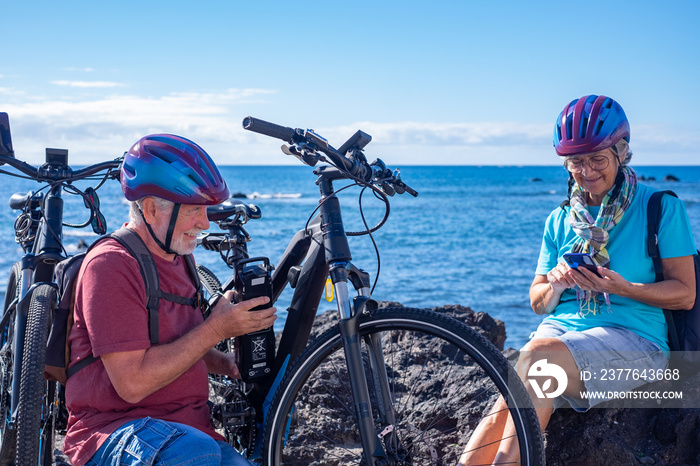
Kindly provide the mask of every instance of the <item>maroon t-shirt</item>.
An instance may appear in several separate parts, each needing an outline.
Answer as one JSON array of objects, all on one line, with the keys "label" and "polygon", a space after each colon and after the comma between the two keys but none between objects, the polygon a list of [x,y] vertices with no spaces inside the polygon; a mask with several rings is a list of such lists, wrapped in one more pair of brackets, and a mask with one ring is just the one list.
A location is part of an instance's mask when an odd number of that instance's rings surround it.
[{"label": "maroon t-shirt", "polygon": [[[63,449],[74,466],[82,466],[92,457],[99,447],[118,427],[132,420],[148,417],[186,424],[199,429],[217,439],[224,440],[212,428],[207,404],[208,396],[208,381],[206,363],[201,359],[184,374],[167,386],[155,392],[136,404],[126,402],[116,393],[102,362],[98,360],[79,371],[68,380],[66,388],[66,402],[70,415]],[[103,241],[90,251],[82,265],[76,291],[75,322],[70,334],[71,364],[91,354],[98,357],[109,353],[145,349],[151,346],[148,328],[148,311],[145,305],[145,285],[136,261],[116,240],[109,239]],[[171,302],[161,298],[159,305],[159,345],[178,339],[203,321],[201,312],[196,308]],[[184,259],[180,257],[170,261],[154,256],[159,275],[160,285],[164,292],[187,297],[194,295],[194,288]]]}]

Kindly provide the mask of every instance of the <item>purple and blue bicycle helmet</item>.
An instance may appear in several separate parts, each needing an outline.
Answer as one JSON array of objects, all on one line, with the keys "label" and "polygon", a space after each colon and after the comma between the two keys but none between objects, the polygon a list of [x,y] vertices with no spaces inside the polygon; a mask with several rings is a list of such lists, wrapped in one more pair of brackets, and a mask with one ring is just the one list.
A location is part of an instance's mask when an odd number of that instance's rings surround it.
[{"label": "purple and blue bicycle helmet", "polygon": [[558,155],[563,156],[569,156],[597,152],[612,147],[624,137],[628,143],[630,139],[630,128],[628,120],[621,106],[613,99],[605,96],[587,95],[573,101],[567,105],[559,115],[555,125],[553,143]]},{"label": "purple and blue bicycle helmet", "polygon": [[194,142],[179,136],[167,134],[152,134],[144,137],[134,144],[125,155],[121,168],[120,179],[123,193],[128,200],[133,201],[149,196],[155,196],[180,204],[209,205],[218,204],[229,198],[229,190],[218,169],[208,154]]}]

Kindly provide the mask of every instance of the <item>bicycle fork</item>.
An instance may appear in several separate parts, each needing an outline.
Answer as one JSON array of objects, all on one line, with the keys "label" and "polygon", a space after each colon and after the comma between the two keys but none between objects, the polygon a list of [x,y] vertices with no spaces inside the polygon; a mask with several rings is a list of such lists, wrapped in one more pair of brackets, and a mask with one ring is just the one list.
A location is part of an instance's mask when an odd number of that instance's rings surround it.
[{"label": "bicycle fork", "polygon": [[[343,176],[336,170],[324,170],[322,166],[314,172],[320,174],[318,182],[322,197],[320,212],[326,263],[329,265],[329,274],[334,287],[340,320],[339,325],[340,334],[343,342],[354,405],[365,460],[368,465],[389,465],[394,463],[387,453],[375,428],[366,374],[364,369],[359,327],[362,313],[376,307],[376,303],[369,297],[369,276],[352,265],[349,244],[344,230],[339,201],[334,194],[332,183],[335,178]],[[382,433],[391,432],[395,423],[387,374],[384,362],[380,340],[376,338],[365,338],[365,349],[368,354],[370,371],[377,397],[378,418],[382,424],[388,427]],[[348,279],[360,294],[351,301],[348,290]],[[395,435],[390,433],[384,444],[395,446]]]},{"label": "bicycle fork", "polygon": [[[369,465],[381,464],[386,465],[393,464],[379,438],[387,436],[384,444],[396,446],[396,438],[394,432],[395,418],[392,406],[390,388],[379,335],[368,336],[361,340],[359,328],[360,318],[363,313],[376,308],[376,303],[362,292],[351,301],[348,291],[347,276],[349,263],[337,263],[331,268],[330,273],[336,295],[340,317],[339,327],[344,349],[361,440],[365,458]],[[373,381],[380,424],[388,426],[379,436],[376,430],[369,392],[368,379],[363,362],[362,341],[364,341],[371,374],[369,378]]]}]

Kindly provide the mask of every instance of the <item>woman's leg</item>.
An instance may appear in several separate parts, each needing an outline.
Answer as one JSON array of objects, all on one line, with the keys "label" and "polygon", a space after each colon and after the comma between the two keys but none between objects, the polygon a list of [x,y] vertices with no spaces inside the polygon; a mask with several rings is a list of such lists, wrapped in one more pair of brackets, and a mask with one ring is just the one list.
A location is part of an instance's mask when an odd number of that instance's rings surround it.
[{"label": "woman's leg", "polygon": [[[460,459],[460,465],[481,464],[495,464],[519,461],[519,453],[515,428],[509,414],[507,404],[500,396],[491,411],[480,423],[471,437]],[[522,350],[518,364],[518,375],[523,382],[533,402],[542,430],[546,428],[553,411],[554,399],[546,397],[542,398],[538,396],[533,386],[529,381],[530,368],[540,361],[546,360],[548,364],[555,364],[563,369],[567,378],[567,386],[564,393],[570,396],[578,396],[583,386],[580,377],[580,372],[568,347],[560,340],[556,338],[541,338],[530,341]]]}]

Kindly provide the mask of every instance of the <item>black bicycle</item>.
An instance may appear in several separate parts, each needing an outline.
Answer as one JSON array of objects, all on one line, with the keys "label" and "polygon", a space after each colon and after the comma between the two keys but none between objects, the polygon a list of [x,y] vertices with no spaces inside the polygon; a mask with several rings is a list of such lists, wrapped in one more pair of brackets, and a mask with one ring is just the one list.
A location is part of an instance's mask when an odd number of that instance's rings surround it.
[{"label": "black bicycle", "polygon": [[[19,172],[0,171],[1,173],[37,181],[43,186],[36,191],[13,194],[9,201],[11,208],[20,212],[14,224],[15,238],[26,254],[11,267],[0,324],[0,465],[52,465],[54,458],[54,433],[65,429],[67,420],[64,401],[63,386],[55,381],[47,380],[44,375],[47,337],[50,324],[57,303],[57,287],[54,281],[54,268],[57,263],[68,257],[63,241],[63,226],[82,228],[91,226],[96,234],[106,233],[106,222],[100,211],[96,191],[107,179],[117,179],[120,160],[108,161],[74,171],[68,164],[68,150],[46,149],[46,163],[37,168],[15,158],[11,141],[8,115],[0,112],[0,165],[8,164]],[[82,196],[91,217],[82,224],[68,224],[63,221],[64,203],[63,192]],[[100,180],[94,188],[80,189],[73,184],[76,180]]]},{"label": "black bicycle", "polygon": [[[267,464],[368,465],[456,464],[475,428],[501,394],[506,399],[515,427],[522,465],[545,464],[541,432],[531,401],[517,375],[499,351],[476,331],[451,317],[427,310],[380,306],[371,297],[370,275],[353,265],[347,236],[370,235],[383,225],[389,214],[389,197],[395,194],[418,194],[403,182],[398,171],[389,171],[380,159],[368,164],[363,150],[372,138],[360,130],[337,150],[312,130],[292,129],[249,117],[242,122],[245,129],[286,141],[281,150],[310,166],[325,163],[313,170],[320,193],[320,203],[303,228],[293,238],[269,278],[269,292],[273,304],[287,285],[294,289],[285,325],[275,349],[261,339],[224,340],[219,347],[226,351],[250,351],[240,360],[244,381],[212,375],[211,382],[215,424],[238,450]],[[208,269],[200,266],[198,275],[213,300],[229,289],[252,290],[255,279],[264,288],[271,267],[266,257],[249,257],[247,243],[252,239],[242,225],[261,216],[260,208],[231,199],[221,205],[208,208],[208,217],[226,233],[204,233],[198,242],[208,250],[217,251],[234,273],[224,284]],[[365,231],[345,232],[338,192],[354,185],[369,190],[387,206],[382,220],[371,229],[363,218]],[[338,306],[337,318],[325,324],[326,331],[310,340],[316,313],[329,276]],[[338,182],[350,183],[338,190],[333,185]],[[357,292],[351,298],[348,281]]]}]

